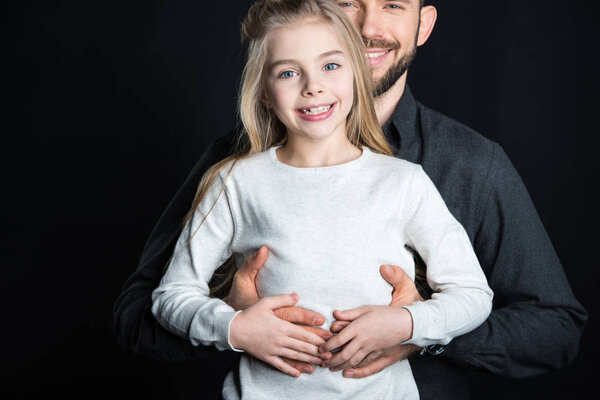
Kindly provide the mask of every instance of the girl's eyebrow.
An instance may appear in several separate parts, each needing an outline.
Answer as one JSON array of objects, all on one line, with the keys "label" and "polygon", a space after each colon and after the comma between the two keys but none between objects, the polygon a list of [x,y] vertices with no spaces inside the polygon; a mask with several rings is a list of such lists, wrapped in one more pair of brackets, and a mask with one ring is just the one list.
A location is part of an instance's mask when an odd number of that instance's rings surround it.
[{"label": "girl's eyebrow", "polygon": [[[297,60],[291,59],[284,59],[280,60],[277,60],[273,62],[269,65],[269,70],[272,70],[279,65],[284,64],[291,64],[298,63]],[[317,58],[317,59],[321,59],[329,57],[335,55],[342,55],[343,57],[344,53],[340,50],[333,50],[322,53]]]}]

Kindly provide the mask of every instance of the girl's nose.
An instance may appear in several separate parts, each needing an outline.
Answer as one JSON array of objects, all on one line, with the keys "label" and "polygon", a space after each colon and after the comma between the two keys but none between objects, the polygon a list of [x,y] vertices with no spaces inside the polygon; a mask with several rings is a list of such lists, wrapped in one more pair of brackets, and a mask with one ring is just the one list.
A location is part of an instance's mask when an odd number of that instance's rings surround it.
[{"label": "girl's nose", "polygon": [[302,96],[315,96],[324,93],[325,89],[324,85],[322,85],[320,81],[314,77],[307,76],[304,88],[302,92]]}]

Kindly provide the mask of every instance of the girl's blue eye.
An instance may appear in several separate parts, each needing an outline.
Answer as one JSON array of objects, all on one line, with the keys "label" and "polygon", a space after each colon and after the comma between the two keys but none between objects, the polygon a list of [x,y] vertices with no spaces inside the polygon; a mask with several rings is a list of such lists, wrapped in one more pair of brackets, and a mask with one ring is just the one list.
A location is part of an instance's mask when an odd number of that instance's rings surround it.
[{"label": "girl's blue eye", "polygon": [[323,69],[327,71],[335,70],[335,69],[339,68],[339,65],[335,63],[329,63],[325,65]]},{"label": "girl's blue eye", "polygon": [[296,73],[293,71],[285,71],[279,75],[281,76],[279,77],[285,78],[285,79],[294,77]]}]

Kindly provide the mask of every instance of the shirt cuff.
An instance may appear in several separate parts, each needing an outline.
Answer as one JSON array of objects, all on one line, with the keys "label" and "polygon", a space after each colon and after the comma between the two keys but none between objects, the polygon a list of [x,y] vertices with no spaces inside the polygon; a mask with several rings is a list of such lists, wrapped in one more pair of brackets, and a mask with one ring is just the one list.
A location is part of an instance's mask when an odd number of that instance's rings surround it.
[{"label": "shirt cuff", "polygon": [[411,338],[401,344],[413,344],[422,347],[434,344],[447,344],[445,332],[445,321],[435,319],[436,313],[431,313],[430,305],[425,302],[416,302],[411,305],[403,307],[409,311],[411,315],[413,323],[413,333]]},{"label": "shirt cuff", "polygon": [[215,336],[218,340],[215,342],[215,346],[219,351],[228,350],[232,350],[236,352],[243,352],[243,350],[236,349],[231,345],[230,338],[230,326],[232,321],[235,316],[242,311],[226,311],[215,314],[214,322]]}]

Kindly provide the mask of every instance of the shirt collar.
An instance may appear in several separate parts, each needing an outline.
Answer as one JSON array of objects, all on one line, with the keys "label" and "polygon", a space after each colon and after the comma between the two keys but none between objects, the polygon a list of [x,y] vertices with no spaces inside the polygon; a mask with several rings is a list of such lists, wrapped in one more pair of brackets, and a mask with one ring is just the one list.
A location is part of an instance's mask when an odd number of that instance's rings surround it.
[{"label": "shirt collar", "polygon": [[402,96],[389,120],[383,125],[382,129],[390,145],[395,156],[400,156],[400,149],[402,158],[416,163],[420,154],[421,142],[419,132],[419,126],[417,122],[417,103],[410,89],[407,85]]}]

